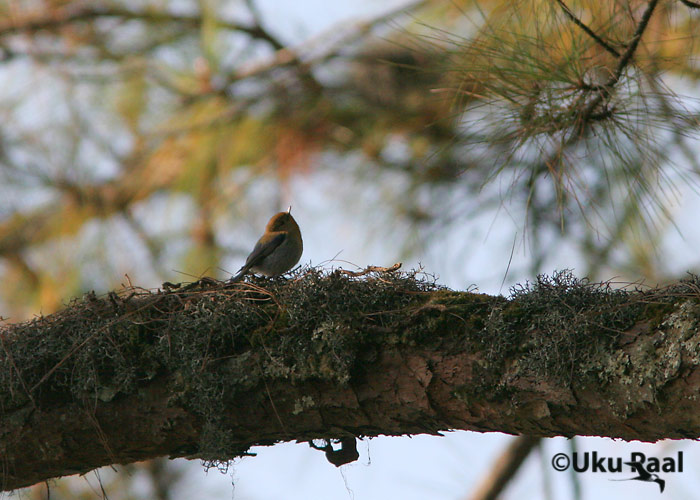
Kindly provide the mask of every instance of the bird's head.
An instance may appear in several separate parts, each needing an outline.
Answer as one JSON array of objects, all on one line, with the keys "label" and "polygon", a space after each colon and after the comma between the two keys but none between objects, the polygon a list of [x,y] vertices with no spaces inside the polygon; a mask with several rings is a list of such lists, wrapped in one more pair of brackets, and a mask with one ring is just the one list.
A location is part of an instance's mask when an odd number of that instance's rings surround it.
[{"label": "bird's head", "polygon": [[269,221],[266,228],[266,232],[271,232],[286,231],[288,232],[299,231],[299,227],[298,225],[288,210],[287,212],[281,212],[272,217]]}]

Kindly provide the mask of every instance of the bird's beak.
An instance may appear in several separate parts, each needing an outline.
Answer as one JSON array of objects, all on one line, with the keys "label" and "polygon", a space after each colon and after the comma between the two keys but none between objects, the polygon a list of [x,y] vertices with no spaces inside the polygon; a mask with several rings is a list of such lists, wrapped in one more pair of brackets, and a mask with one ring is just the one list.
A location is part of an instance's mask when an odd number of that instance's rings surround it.
[{"label": "bird's beak", "polygon": [[288,214],[291,214],[291,210],[292,206],[290,205],[288,209]]}]

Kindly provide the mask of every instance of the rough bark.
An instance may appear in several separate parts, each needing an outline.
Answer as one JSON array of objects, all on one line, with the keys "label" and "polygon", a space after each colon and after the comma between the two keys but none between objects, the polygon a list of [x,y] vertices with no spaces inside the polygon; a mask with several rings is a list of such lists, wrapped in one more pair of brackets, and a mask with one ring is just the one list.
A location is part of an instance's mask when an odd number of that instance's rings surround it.
[{"label": "rough bark", "polygon": [[161,456],[227,460],[245,453],[251,445],[320,438],[431,433],[459,429],[542,436],[592,435],[653,441],[664,438],[697,438],[700,434],[700,334],[697,329],[700,310],[697,281],[694,277],[667,289],[626,292],[578,281],[565,272],[514,290],[510,298],[451,291],[396,272],[358,279],[335,272],[327,276],[311,269],[293,280],[254,281],[227,287],[216,283],[187,289],[152,292],[125,291],[100,298],[90,294],[56,314],[3,328],[0,338],[0,452],[3,490],[13,489],[58,476],[84,472],[109,463],[125,463]]}]

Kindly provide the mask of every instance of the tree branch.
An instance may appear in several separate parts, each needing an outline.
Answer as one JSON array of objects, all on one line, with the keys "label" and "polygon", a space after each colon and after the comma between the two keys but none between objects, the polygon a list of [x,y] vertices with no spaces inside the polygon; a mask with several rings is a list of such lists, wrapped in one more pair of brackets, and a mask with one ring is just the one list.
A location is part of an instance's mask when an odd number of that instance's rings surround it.
[{"label": "tree branch", "polygon": [[667,438],[697,438],[700,434],[700,401],[696,396],[700,386],[699,325],[700,278],[694,277],[666,289],[626,292],[580,281],[563,272],[514,290],[512,298],[451,291],[400,273],[377,273],[361,279],[307,269],[290,280],[259,279],[230,286],[210,280],[190,289],[149,292],[132,288],[100,298],[91,294],[53,315],[3,327],[0,348],[0,451],[3,489],[14,489],[53,477],[84,472],[109,463],[126,463],[161,456],[227,460],[246,453],[250,446],[286,441],[427,433],[464,429],[541,436],[595,435],[649,441]]},{"label": "tree branch", "polygon": [[636,50],[646,29],[659,0],[650,0],[644,13],[638,24],[634,34],[626,50],[619,59],[615,72],[607,84],[609,86],[613,86],[618,82],[624,68],[628,65]]},{"label": "tree branch", "polygon": [[258,32],[260,37],[268,41],[276,51],[284,49],[286,45],[281,42],[267,30],[263,26],[262,16],[259,11],[253,0],[245,0],[245,3],[254,20],[254,27]]},{"label": "tree branch", "polygon": [[564,0],[556,0],[562,9],[566,16],[607,51],[616,57],[620,57],[620,53],[618,51],[605,41],[577,17],[573,13],[563,1]]},{"label": "tree branch", "polygon": [[[200,26],[204,20],[198,15],[179,14],[153,10],[140,11],[128,9],[114,5],[106,6],[84,4],[77,6],[71,5],[56,9],[48,13],[43,11],[39,14],[10,18],[0,22],[0,36],[10,35],[22,32],[34,32],[42,30],[55,29],[69,24],[94,20],[100,18],[118,18],[124,20],[138,20],[154,24],[171,23],[185,24],[191,26]],[[255,38],[269,42],[276,48],[277,41],[270,38],[266,32],[257,26],[248,26],[235,22],[218,19],[217,24],[222,27],[232,30],[243,32]]]},{"label": "tree branch", "polygon": [[682,3],[688,7],[694,9],[700,9],[700,3],[694,2],[690,0],[680,0],[681,2]]},{"label": "tree branch", "polygon": [[583,132],[587,124],[594,116],[598,114],[596,111],[598,107],[605,99],[609,97],[612,91],[611,89],[617,85],[624,70],[630,62],[637,48],[643,34],[647,27],[653,13],[658,3],[658,0],[650,0],[636,28],[632,39],[628,45],[626,50],[619,58],[615,70],[608,80],[602,85],[600,90],[588,103],[580,115],[581,119],[579,130],[579,134]]}]

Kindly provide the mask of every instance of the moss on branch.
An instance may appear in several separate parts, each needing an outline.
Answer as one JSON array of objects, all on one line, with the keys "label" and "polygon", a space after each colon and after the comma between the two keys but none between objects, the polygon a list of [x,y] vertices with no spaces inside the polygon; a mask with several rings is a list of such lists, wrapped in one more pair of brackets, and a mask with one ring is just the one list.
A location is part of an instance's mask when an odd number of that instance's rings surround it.
[{"label": "moss on branch", "polygon": [[[150,291],[131,288],[99,297],[92,293],[70,303],[59,313],[4,327],[0,339],[0,453],[12,457],[19,439],[26,439],[28,428],[50,415],[87,414],[96,424],[110,453],[91,464],[82,458],[68,469],[88,470],[110,460],[127,461],[164,453],[222,461],[244,453],[250,445],[319,437],[435,432],[457,427],[545,435],[596,432],[594,422],[570,422],[578,400],[592,400],[586,411],[607,411],[613,419],[624,420],[663,402],[663,391],[700,365],[698,322],[699,279],[694,276],[665,289],[623,289],[578,279],[566,271],[512,288],[510,298],[449,290],[415,273],[378,272],[362,277],[305,268],[290,279],[255,279],[234,285],[209,280],[196,286]],[[131,404],[141,412],[165,412],[149,431],[161,444],[144,443],[143,450],[133,450],[134,444],[115,444],[120,430],[103,428]],[[685,417],[687,428],[677,428],[677,436],[700,434],[700,422]],[[71,454],[70,435],[57,436],[56,453]],[[638,433],[601,429],[599,435],[644,438],[644,428]],[[11,485],[31,484],[32,477],[12,480]],[[256,425],[269,426],[258,435]],[[400,378],[406,368],[409,379]]]}]

